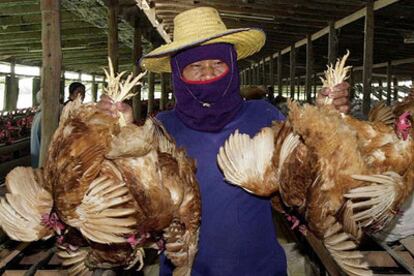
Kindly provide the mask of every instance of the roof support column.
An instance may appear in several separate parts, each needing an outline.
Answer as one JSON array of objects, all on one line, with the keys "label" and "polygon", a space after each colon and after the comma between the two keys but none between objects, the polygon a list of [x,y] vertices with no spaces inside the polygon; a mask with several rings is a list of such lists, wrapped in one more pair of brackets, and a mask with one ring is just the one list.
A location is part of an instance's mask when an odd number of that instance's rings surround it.
[{"label": "roof support column", "polygon": [[296,59],[295,55],[296,49],[294,44],[292,44],[290,54],[290,98],[294,99],[295,95],[295,79],[296,63]]},{"label": "roof support column", "polygon": [[335,26],[335,22],[333,21],[329,21],[329,26],[328,45],[328,64],[335,64],[335,63],[337,56],[337,36]]},{"label": "roof support column", "polygon": [[60,105],[59,104],[59,97],[61,73],[62,59],[61,39],[60,28],[60,1],[56,0],[41,0],[40,5],[42,20],[42,71],[41,75],[42,101],[41,136],[42,138],[41,145],[39,166],[43,165],[47,156],[47,151],[54,132],[58,126],[59,120]]},{"label": "roof support column", "polygon": [[147,116],[149,116],[154,110],[154,100],[155,82],[155,77],[153,72],[149,72],[148,75],[148,91],[147,112]]},{"label": "roof support column", "polygon": [[386,72],[387,76],[387,105],[390,105],[391,103],[391,98],[392,92],[391,88],[392,80],[391,69],[392,71],[391,61],[388,61],[387,64]]},{"label": "roof support column", "polygon": [[13,61],[10,65],[11,72],[9,77],[8,75],[6,78],[5,89],[5,110],[10,111],[15,110],[17,107],[18,95],[19,93],[18,80],[15,75],[15,62]]},{"label": "roof support column", "polygon": [[306,56],[306,71],[305,88],[306,98],[305,98],[308,103],[311,103],[312,99],[311,90],[312,92],[312,85],[313,65],[313,48],[311,36],[310,34],[307,35]]},{"label": "roof support column", "polygon": [[108,3],[108,55],[110,58],[112,62],[113,66],[115,72],[118,72],[119,66],[118,33],[118,20],[119,8],[119,4],[118,0],[109,0]]},{"label": "roof support column", "polygon": [[373,67],[373,54],[374,32],[374,17],[373,0],[368,0],[366,7],[365,23],[364,34],[365,32],[364,41],[364,46],[363,69],[363,114],[367,115],[370,109],[370,105],[371,101],[370,99],[371,91],[372,73]]},{"label": "roof support column", "polygon": [[[141,28],[139,23],[139,18],[135,18],[134,26],[133,49],[132,53],[133,73],[134,77],[138,75],[141,71],[138,61],[142,56],[142,39]],[[141,90],[141,86],[135,86],[133,89],[135,96],[133,96],[132,101],[133,112],[134,120],[137,122],[141,120],[142,109]]]},{"label": "roof support column", "polygon": [[277,76],[278,94],[279,96],[283,96],[283,87],[282,70],[283,62],[282,58],[283,58],[281,51],[279,51],[277,59]]}]

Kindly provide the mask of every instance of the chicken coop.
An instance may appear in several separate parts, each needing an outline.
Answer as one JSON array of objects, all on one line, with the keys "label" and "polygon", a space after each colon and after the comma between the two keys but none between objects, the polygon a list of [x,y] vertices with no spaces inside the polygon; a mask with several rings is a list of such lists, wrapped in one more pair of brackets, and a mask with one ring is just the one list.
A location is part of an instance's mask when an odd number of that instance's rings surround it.
[{"label": "chicken coop", "polygon": [[[351,115],[362,120],[368,120],[370,111],[379,104],[392,107],[401,102],[411,104],[414,94],[414,0],[243,0],[224,1],[214,0],[0,0],[0,195],[3,199],[7,191],[6,176],[13,168],[31,165],[31,136],[35,116],[41,113],[41,142],[39,162],[44,165],[48,152],[48,147],[58,126],[63,103],[68,96],[70,82],[82,82],[86,91],[85,102],[97,102],[108,86],[108,75],[103,74],[110,57],[115,72],[131,71],[135,77],[145,70],[138,65],[141,57],[157,47],[173,41],[175,16],[183,11],[198,7],[215,7],[227,28],[260,28],[266,33],[266,42],[261,51],[238,62],[242,98],[247,99],[264,99],[288,115],[287,102],[294,100],[302,104],[315,104],[318,91],[323,87],[322,78],[327,67],[349,52],[347,63],[351,68],[348,77]],[[401,219],[382,236],[370,232],[360,243],[361,252],[374,275],[414,275],[414,200],[413,195],[400,211]],[[304,275],[346,275],[317,236],[306,230],[291,229],[293,224],[285,216],[274,213],[274,220],[279,239],[287,255],[289,276]],[[0,235],[0,275],[68,275],[67,271],[57,255],[54,238],[32,242],[12,240],[1,230]],[[143,122],[148,117],[173,108],[175,103],[171,73],[158,73],[148,72],[142,80],[142,86],[133,87],[135,95],[125,102],[131,105],[135,122]],[[148,259],[152,259],[140,275],[157,275],[157,256],[150,251]],[[102,270],[93,271],[94,275],[137,275],[132,272]],[[39,101],[35,95],[40,89],[43,98]]]}]

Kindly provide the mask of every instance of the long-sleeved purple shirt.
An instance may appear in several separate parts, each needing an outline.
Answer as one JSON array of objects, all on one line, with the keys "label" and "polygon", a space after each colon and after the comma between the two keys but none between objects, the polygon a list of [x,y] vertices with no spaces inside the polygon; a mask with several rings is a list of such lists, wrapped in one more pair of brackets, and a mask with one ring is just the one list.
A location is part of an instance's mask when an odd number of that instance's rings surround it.
[{"label": "long-sleeved purple shirt", "polygon": [[[246,101],[236,117],[219,132],[215,133],[196,131],[185,126],[178,118],[174,110],[160,113],[157,117],[163,124],[176,141],[177,145],[184,147],[189,155],[197,161],[197,179],[200,187],[202,208],[199,247],[192,271],[192,276],[222,276],[255,276],[286,275],[286,258],[283,250],[276,238],[276,232],[272,221],[270,200],[266,198],[256,197],[239,188],[224,181],[224,177],[218,167],[216,159],[219,149],[230,135],[237,129],[242,133],[246,133],[253,136],[263,127],[270,126],[273,120],[284,120],[283,114],[264,100]],[[171,275],[171,265],[167,259],[162,256],[160,275]]]}]

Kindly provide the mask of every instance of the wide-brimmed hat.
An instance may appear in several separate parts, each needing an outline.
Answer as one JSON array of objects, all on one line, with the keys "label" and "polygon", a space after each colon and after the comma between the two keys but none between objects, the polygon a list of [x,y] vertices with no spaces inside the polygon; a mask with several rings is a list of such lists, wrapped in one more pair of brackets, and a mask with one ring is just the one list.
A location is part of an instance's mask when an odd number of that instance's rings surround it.
[{"label": "wide-brimmed hat", "polygon": [[216,43],[228,43],[234,45],[239,59],[245,58],[259,51],[263,46],[265,42],[265,34],[261,29],[249,28],[227,29],[219,15],[216,9],[209,7],[200,7],[185,11],[177,15],[174,19],[174,27],[173,42],[160,46],[146,55],[141,60],[141,65],[146,69],[152,72],[171,72],[170,61],[170,56],[178,51],[195,46]]}]

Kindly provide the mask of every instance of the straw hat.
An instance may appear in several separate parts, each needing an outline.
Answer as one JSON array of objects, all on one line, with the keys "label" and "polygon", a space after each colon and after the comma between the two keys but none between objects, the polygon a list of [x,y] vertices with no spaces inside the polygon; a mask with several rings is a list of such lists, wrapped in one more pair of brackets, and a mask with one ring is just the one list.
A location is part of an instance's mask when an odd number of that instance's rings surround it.
[{"label": "straw hat", "polygon": [[193,46],[224,42],[229,43],[234,45],[238,55],[238,59],[243,59],[257,52],[263,47],[265,40],[265,35],[263,31],[259,29],[247,28],[231,29],[227,29],[220,17],[216,9],[209,7],[200,7],[185,11],[177,15],[174,19],[174,35],[173,42],[160,46],[143,57],[141,61],[141,65],[148,70],[154,72],[171,72],[170,63],[170,56],[176,52]]}]

